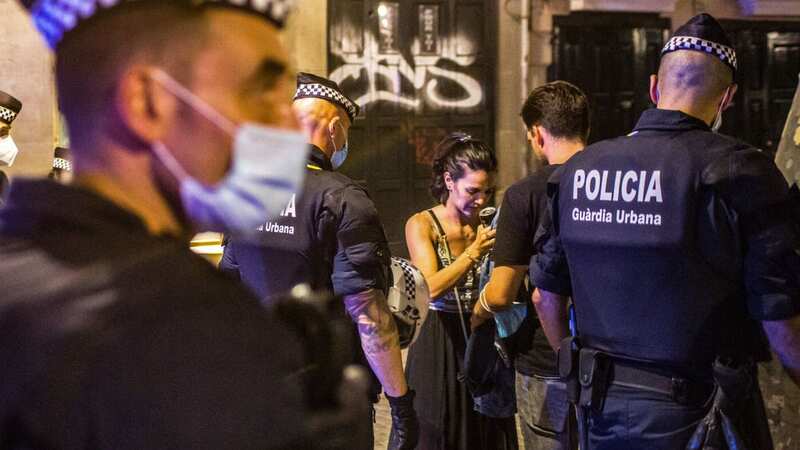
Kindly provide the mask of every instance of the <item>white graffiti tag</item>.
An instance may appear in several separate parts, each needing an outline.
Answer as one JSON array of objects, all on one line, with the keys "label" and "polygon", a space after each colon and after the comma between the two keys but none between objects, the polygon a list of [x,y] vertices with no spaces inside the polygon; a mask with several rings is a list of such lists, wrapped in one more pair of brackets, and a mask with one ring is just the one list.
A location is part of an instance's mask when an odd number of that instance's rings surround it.
[{"label": "white graffiti tag", "polygon": [[[433,108],[450,109],[468,109],[477,107],[483,102],[484,94],[480,83],[468,74],[444,68],[436,65],[443,61],[453,63],[460,67],[470,67],[475,61],[475,56],[456,56],[457,38],[446,38],[442,40],[442,50],[439,55],[429,56],[419,55],[419,41],[415,39],[411,49],[413,56],[413,66],[400,54],[379,54],[378,44],[373,35],[369,34],[366,37],[366,47],[363,54],[348,54],[340,51],[342,45],[334,45],[333,53],[344,62],[330,74],[330,78],[338,83],[342,83],[346,80],[362,81],[366,76],[366,92],[355,100],[362,107],[374,102],[385,101],[410,109],[419,109],[425,99]],[[463,94],[455,99],[441,94],[439,87],[442,80],[450,81],[459,87]],[[413,86],[417,94],[413,96],[402,93],[403,79]]]}]

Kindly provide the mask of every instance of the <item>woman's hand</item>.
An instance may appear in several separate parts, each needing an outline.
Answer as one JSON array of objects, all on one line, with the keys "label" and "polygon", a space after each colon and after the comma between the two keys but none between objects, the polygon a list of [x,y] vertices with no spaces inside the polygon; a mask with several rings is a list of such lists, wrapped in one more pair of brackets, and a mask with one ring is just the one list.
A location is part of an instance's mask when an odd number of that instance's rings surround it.
[{"label": "woman's hand", "polygon": [[487,227],[483,225],[480,225],[477,230],[475,241],[467,248],[468,255],[471,258],[479,258],[483,256],[491,250],[495,242],[496,230]]}]

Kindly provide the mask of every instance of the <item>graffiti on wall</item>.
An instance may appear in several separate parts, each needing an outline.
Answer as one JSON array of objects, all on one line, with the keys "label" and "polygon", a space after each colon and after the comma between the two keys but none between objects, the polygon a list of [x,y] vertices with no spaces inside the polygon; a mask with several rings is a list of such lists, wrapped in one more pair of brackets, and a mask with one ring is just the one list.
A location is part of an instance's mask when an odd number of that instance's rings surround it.
[{"label": "graffiti on wall", "polygon": [[[480,106],[484,100],[484,92],[481,84],[469,71],[476,61],[476,53],[463,51],[477,47],[466,37],[440,35],[438,5],[420,5],[418,31],[406,52],[402,51],[398,28],[397,12],[388,1],[379,12],[378,36],[371,32],[363,33],[363,47],[356,52],[346,52],[341,50],[353,45],[346,42],[333,42],[331,48],[337,65],[329,77],[344,86],[348,92],[356,97],[356,101],[361,107],[377,102],[388,102],[406,109],[416,110],[426,106],[432,109],[472,109]],[[353,36],[345,31],[332,29],[331,36]],[[343,23],[332,25],[344,27],[349,25]]]}]

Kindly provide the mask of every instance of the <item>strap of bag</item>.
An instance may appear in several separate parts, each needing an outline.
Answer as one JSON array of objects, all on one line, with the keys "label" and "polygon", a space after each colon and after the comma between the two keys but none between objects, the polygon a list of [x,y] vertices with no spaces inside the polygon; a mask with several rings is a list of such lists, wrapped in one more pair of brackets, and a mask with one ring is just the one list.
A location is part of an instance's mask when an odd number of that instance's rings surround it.
[{"label": "strap of bag", "polygon": [[[447,265],[452,264],[453,260],[451,251],[446,236],[444,229],[434,212],[433,209],[429,209],[428,212],[431,216],[434,222],[440,237],[440,240],[444,246]],[[459,312],[460,322],[465,341],[466,343],[469,339],[469,335],[464,317],[465,313],[463,310],[463,306],[458,292],[458,288],[454,285],[453,290]]]}]

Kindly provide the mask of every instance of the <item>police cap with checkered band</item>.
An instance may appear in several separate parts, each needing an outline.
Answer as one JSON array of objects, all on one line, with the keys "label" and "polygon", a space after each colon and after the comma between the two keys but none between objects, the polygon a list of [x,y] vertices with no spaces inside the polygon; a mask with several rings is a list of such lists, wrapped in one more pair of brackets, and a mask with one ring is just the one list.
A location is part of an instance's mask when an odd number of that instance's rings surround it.
[{"label": "police cap with checkered band", "polygon": [[6,92],[0,91],[0,123],[10,125],[15,119],[20,112],[23,104],[17,99]]},{"label": "police cap with checkered band", "polygon": [[34,23],[51,48],[56,49],[58,45],[68,33],[79,26],[84,21],[89,19],[103,11],[124,3],[145,2],[173,2],[199,7],[223,7],[236,8],[260,16],[282,29],[295,0],[19,0],[22,5],[30,11]]},{"label": "police cap with checkered band", "polygon": [[359,114],[360,108],[356,103],[343,94],[338,84],[333,81],[310,73],[300,72],[297,76],[297,90],[293,100],[304,98],[317,98],[325,100],[335,104],[345,110],[352,123]]},{"label": "police cap with checkered band", "polygon": [[735,75],[738,65],[736,53],[729,38],[717,20],[709,14],[703,13],[695,16],[675,31],[674,35],[667,43],[662,51],[662,55],[679,50],[687,50],[703,52],[719,59],[731,69]]},{"label": "police cap with checkered band", "polygon": [[67,171],[72,171],[71,158],[71,152],[69,148],[61,147],[56,147],[54,150],[53,169],[57,169]]}]

